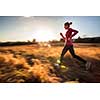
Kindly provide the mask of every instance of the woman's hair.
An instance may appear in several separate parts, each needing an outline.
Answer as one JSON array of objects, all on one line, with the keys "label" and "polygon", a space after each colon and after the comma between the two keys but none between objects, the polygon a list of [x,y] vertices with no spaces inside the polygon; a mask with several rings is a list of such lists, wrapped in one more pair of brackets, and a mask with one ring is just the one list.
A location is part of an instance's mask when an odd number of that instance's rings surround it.
[{"label": "woman's hair", "polygon": [[66,26],[67,24],[69,26],[73,23],[71,22],[67,22],[63,24]]}]

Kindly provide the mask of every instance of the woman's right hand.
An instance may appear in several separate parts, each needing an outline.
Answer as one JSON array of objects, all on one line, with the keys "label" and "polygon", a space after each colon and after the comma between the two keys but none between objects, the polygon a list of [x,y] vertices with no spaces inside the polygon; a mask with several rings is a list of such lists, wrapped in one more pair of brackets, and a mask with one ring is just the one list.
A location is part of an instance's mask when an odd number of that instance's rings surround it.
[{"label": "woman's right hand", "polygon": [[61,32],[60,35],[63,35]]},{"label": "woman's right hand", "polygon": [[60,34],[65,41],[65,38],[61,32]]}]

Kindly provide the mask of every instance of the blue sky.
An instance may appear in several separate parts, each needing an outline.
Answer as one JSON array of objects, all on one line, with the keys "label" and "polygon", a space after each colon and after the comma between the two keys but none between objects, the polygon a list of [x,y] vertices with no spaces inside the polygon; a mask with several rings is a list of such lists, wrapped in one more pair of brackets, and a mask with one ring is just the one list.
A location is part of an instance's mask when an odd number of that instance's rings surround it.
[{"label": "blue sky", "polygon": [[71,27],[78,30],[79,32],[80,33],[75,36],[76,39],[78,36],[85,37],[95,37],[100,36],[100,17],[94,16],[49,16],[45,17],[41,16],[42,17],[38,16],[31,17],[25,16],[7,16],[0,16],[0,41],[22,41],[31,40],[36,37],[37,41],[46,41],[54,39],[59,39],[60,37],[59,32],[65,33],[65,31],[63,27],[63,24],[67,21],[72,21],[73,23]]}]

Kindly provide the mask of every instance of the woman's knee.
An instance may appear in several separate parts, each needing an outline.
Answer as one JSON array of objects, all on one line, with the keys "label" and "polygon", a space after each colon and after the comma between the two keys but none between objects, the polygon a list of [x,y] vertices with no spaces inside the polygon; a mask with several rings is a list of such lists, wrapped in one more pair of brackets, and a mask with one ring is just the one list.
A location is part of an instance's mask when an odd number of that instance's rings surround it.
[{"label": "woman's knee", "polygon": [[75,58],[78,56],[74,54],[73,53],[72,57]]}]

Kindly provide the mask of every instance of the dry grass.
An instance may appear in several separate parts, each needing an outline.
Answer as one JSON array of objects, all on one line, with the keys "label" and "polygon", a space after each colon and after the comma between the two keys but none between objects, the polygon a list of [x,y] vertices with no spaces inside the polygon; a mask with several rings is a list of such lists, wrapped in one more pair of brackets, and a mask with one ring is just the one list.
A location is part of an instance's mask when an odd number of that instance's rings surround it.
[{"label": "dry grass", "polygon": [[26,45],[27,46],[20,46],[4,47],[0,47],[0,82],[5,82],[9,83],[15,82],[13,83],[29,82],[33,82],[31,83],[38,82],[46,83],[63,82],[100,82],[100,47],[95,47],[91,46],[87,47],[83,46],[82,47],[78,46],[78,48],[75,48],[76,53],[81,56],[85,59],[91,61],[93,66],[91,72],[87,71],[85,71],[85,65],[79,62],[75,59],[70,56],[69,53],[69,51],[65,56],[64,64],[66,67],[66,69],[63,69],[54,67],[54,64],[59,57],[62,49],[64,47],[58,46],[48,46],[50,47],[45,46],[31,45],[30,46]]}]

